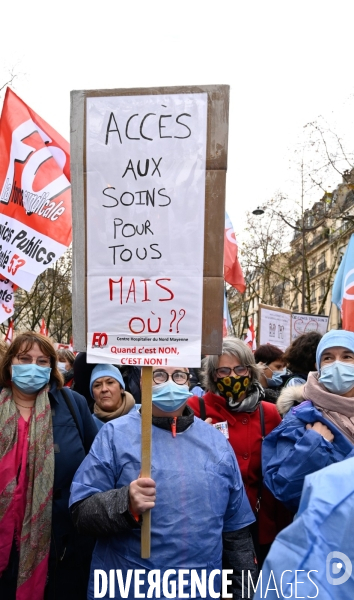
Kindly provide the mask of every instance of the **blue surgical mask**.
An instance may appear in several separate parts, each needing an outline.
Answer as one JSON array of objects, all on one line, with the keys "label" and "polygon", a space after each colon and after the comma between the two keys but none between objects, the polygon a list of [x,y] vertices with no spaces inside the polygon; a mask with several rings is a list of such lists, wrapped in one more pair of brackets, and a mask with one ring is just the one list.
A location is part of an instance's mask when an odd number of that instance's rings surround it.
[{"label": "blue surgical mask", "polygon": [[267,381],[268,387],[272,388],[281,386],[283,383],[282,376],[286,375],[286,368],[285,368],[281,371],[272,371],[272,378],[270,379],[267,378]]},{"label": "blue surgical mask", "polygon": [[41,367],[32,363],[33,364],[24,365],[20,364],[11,366],[12,372],[11,380],[15,385],[18,388],[25,394],[32,394],[42,389],[50,380],[51,367]]},{"label": "blue surgical mask", "polygon": [[354,387],[354,364],[350,363],[344,363],[340,361],[336,361],[321,368],[320,372],[319,381],[322,384],[331,392],[340,395],[344,394],[349,391]]},{"label": "blue surgical mask", "polygon": [[156,407],[165,412],[173,412],[178,410],[193,394],[189,392],[188,385],[178,385],[172,381],[168,381],[161,384],[153,385],[152,390],[152,402]]}]

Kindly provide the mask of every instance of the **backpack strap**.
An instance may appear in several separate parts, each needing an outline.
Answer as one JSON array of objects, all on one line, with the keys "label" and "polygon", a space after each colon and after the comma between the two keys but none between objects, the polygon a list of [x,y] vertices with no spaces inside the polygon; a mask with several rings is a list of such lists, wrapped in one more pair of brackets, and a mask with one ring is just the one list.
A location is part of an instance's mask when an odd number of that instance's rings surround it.
[{"label": "backpack strap", "polygon": [[71,414],[76,426],[83,446],[85,450],[85,453],[87,456],[89,449],[86,447],[84,439],[83,428],[81,418],[81,427],[80,425],[77,412],[77,406],[75,401],[75,409],[69,394],[69,390],[62,387],[60,391],[62,395]]},{"label": "backpack strap", "polygon": [[205,402],[203,398],[201,397],[199,397],[199,401],[200,417],[204,422],[206,418],[206,413]]}]

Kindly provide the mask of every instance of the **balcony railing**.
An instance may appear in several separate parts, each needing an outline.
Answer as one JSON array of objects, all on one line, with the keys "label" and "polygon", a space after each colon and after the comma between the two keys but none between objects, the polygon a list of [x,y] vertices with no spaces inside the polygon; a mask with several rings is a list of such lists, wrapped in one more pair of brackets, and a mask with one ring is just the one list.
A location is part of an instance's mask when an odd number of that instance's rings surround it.
[{"label": "balcony railing", "polygon": [[336,239],[342,235],[352,226],[350,222],[346,221],[341,225],[341,226],[332,232],[331,232],[329,237],[330,241],[333,241],[335,239]]},{"label": "balcony railing", "polygon": [[[317,246],[323,242],[328,240],[329,236],[328,231],[324,231],[318,235],[311,241],[310,242],[306,240],[305,243],[305,253]],[[302,251],[300,250],[296,250],[292,255],[290,258],[290,263],[296,263],[302,256]]]},{"label": "balcony railing", "polygon": [[328,236],[323,232],[322,233],[318,235],[310,242],[306,244],[307,248],[311,249],[326,240]]},{"label": "balcony railing", "polygon": [[298,251],[294,252],[289,258],[289,263],[291,267],[292,264],[296,264],[299,261],[302,256],[302,252]]}]

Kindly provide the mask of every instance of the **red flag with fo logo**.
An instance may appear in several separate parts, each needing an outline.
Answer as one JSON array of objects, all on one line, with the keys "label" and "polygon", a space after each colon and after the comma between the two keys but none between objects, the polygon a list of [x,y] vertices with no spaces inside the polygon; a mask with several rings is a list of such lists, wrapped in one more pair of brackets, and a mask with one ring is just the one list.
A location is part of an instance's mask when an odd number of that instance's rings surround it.
[{"label": "red flag with fo logo", "polygon": [[0,274],[26,290],[30,290],[37,276],[53,264],[65,251],[71,242],[71,207],[69,143],[19,98],[11,89],[7,87],[0,123]]}]

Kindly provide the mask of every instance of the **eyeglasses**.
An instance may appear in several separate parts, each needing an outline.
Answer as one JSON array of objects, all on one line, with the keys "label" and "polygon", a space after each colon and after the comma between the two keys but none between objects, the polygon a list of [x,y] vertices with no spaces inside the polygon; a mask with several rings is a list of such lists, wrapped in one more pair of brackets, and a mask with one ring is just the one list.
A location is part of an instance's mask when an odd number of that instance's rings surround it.
[{"label": "eyeglasses", "polygon": [[217,377],[219,378],[230,377],[232,370],[236,376],[236,377],[248,375],[248,366],[235,366],[234,368],[224,367],[219,368],[215,370]]},{"label": "eyeglasses", "polygon": [[48,357],[40,357],[36,359],[35,359],[29,355],[16,355],[16,357],[20,364],[27,365],[35,363],[38,365],[36,366],[46,367],[50,366],[50,358]]},{"label": "eyeglasses", "polygon": [[153,372],[153,380],[155,384],[160,384],[164,383],[168,381],[169,377],[172,377],[172,379],[176,384],[181,385],[185,384],[189,378],[189,373],[182,371],[174,371],[170,376],[166,371],[162,370],[157,370]]}]

